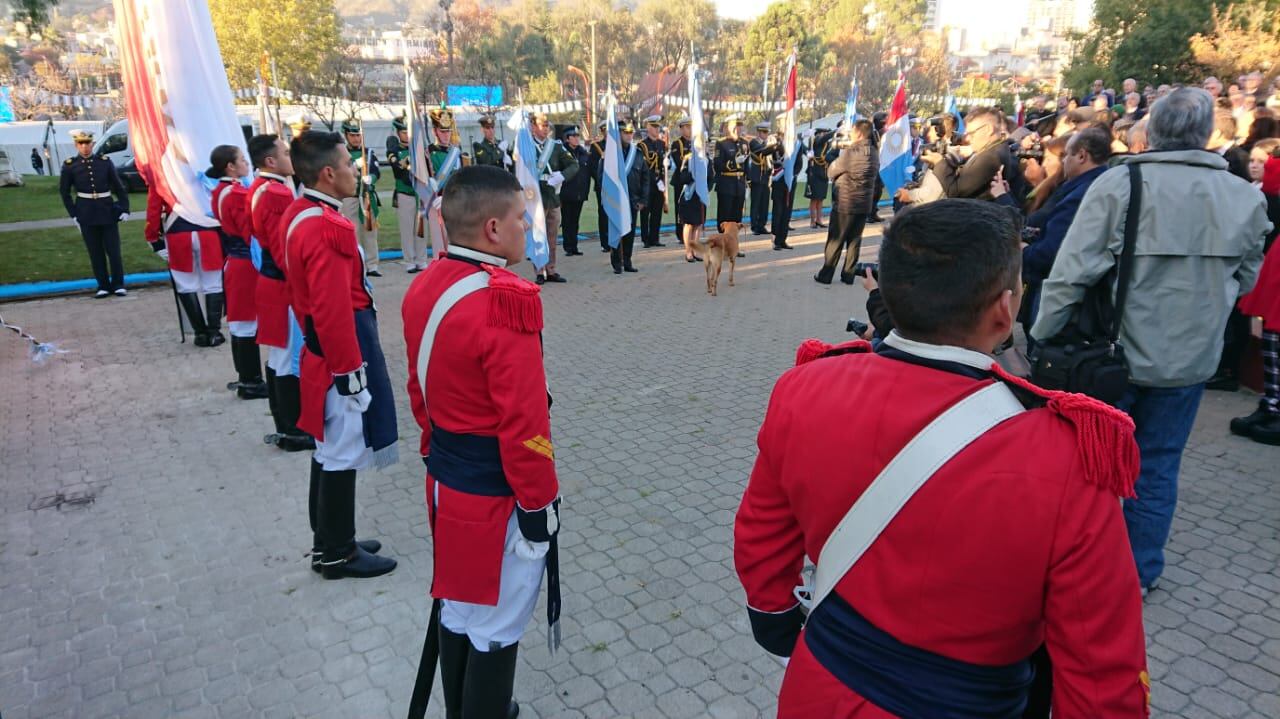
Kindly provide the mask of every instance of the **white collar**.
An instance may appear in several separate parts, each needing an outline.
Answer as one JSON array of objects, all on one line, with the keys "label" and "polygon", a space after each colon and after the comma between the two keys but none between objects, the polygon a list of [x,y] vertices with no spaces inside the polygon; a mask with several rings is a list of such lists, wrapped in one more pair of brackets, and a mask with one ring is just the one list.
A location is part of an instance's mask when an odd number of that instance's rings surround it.
[{"label": "white collar", "polygon": [[507,264],[507,259],[455,244],[450,244],[447,250],[446,254],[456,257],[463,257],[487,264],[505,268]]},{"label": "white collar", "polygon": [[894,330],[884,339],[884,344],[912,355],[926,359],[941,361],[952,362],[983,370],[990,370],[995,361],[991,357],[982,353],[959,347],[947,345],[934,345],[913,340],[903,337]]},{"label": "white collar", "polygon": [[263,171],[259,171],[259,177],[267,178],[281,182],[287,184],[287,178],[281,175],[273,173]]},{"label": "white collar", "polygon": [[229,176],[223,176],[218,179],[218,182],[225,183],[233,183],[237,181],[237,178],[233,178]]},{"label": "white collar", "polygon": [[312,188],[307,188],[303,190],[302,194],[325,203],[331,206],[335,209],[340,209],[342,204],[340,200]]}]

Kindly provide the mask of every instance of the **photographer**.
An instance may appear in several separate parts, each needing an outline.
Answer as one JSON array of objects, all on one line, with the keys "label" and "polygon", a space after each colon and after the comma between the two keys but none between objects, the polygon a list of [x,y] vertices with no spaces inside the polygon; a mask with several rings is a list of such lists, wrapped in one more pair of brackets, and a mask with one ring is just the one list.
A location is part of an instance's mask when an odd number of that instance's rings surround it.
[{"label": "photographer", "polygon": [[1005,168],[1005,176],[1014,187],[1021,185],[1021,176],[1005,138],[1000,112],[993,108],[979,108],[972,111],[966,119],[965,144],[955,147],[945,156],[926,154],[925,160],[934,166],[934,174],[938,180],[946,197],[951,198],[993,200],[990,190],[991,179],[999,169]]},{"label": "photographer", "polygon": [[[1019,318],[1027,334],[1029,349],[1033,348],[1034,342],[1030,337],[1030,329],[1035,320],[1038,308],[1041,284],[1049,274],[1062,243],[1086,192],[1096,178],[1108,169],[1111,147],[1111,138],[1103,128],[1093,127],[1078,131],[1069,137],[1062,160],[1065,182],[1057,187],[1039,211],[1029,214],[1023,231],[1022,274],[1027,290]],[[1008,185],[998,173],[991,185],[991,193],[1001,204],[1008,204]]]}]

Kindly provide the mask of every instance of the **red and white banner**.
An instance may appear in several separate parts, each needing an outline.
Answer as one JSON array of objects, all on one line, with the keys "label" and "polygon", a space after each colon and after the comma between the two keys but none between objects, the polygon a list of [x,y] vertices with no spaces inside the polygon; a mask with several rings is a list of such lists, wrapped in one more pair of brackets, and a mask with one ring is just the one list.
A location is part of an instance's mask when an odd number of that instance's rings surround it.
[{"label": "red and white banner", "polygon": [[229,144],[246,148],[206,0],[114,0],[129,132],[137,166],[149,183],[181,217],[200,226],[217,226],[211,215],[210,192],[202,178],[214,146]]}]

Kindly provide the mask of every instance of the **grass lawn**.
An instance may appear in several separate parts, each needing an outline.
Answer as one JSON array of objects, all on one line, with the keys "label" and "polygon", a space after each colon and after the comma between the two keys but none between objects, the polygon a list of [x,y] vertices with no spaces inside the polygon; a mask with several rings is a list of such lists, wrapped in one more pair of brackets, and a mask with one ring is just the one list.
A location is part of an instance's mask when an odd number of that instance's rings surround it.
[{"label": "grass lawn", "polygon": [[[20,187],[0,187],[0,223],[7,223],[23,221],[67,218],[67,214],[61,200],[59,193],[59,177],[24,176],[24,185]],[[134,211],[144,210],[146,206],[146,193],[132,193],[130,197],[130,209]]]},{"label": "grass lawn", "polygon": [[[0,284],[91,278],[93,273],[78,228],[72,227],[0,233]],[[57,178],[33,178],[23,188],[0,188],[0,222],[7,222],[65,216],[56,192]],[[142,237],[144,222],[131,220],[120,225],[123,258],[126,273],[164,271],[165,263],[153,253]],[[380,217],[379,241],[381,250],[400,250],[397,214],[388,200]],[[597,207],[593,196],[583,209],[579,231],[584,234],[597,232]],[[133,194],[130,201],[139,209],[145,206],[145,194]],[[807,209],[807,201],[800,197],[795,201],[798,209]],[[15,193],[29,201],[10,202],[11,195],[4,193]],[[715,215],[715,195],[706,216],[710,219]],[[663,215],[664,225],[674,222],[673,212]]]}]

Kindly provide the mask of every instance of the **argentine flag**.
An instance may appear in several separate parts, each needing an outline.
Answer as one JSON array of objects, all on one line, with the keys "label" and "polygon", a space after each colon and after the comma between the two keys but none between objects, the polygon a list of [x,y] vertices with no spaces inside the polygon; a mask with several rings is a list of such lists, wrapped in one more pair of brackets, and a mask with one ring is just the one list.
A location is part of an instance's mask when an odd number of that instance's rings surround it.
[{"label": "argentine flag", "polygon": [[946,104],[946,112],[952,114],[956,120],[955,135],[958,138],[963,137],[965,133],[965,125],[963,115],[958,110],[956,101],[954,96],[948,94]]},{"label": "argentine flag", "polygon": [[526,235],[526,254],[539,272],[549,262],[549,249],[546,231],[546,217],[542,201],[537,169],[538,155],[523,106],[513,112],[507,126],[517,134],[513,152],[516,175],[523,189],[525,204],[525,219],[529,226]]},{"label": "argentine flag", "polygon": [[892,102],[880,144],[880,176],[885,186],[885,191],[890,198],[910,179],[914,160],[911,149],[910,123],[905,86],[905,75],[900,75],[899,83]]},{"label": "argentine flag", "polygon": [[689,113],[691,122],[692,154],[690,161],[690,168],[694,183],[684,192],[692,191],[696,193],[705,208],[709,203],[708,170],[705,123],[703,115],[697,64],[691,61],[688,67]]},{"label": "argentine flag", "polygon": [[604,152],[602,177],[603,185],[603,206],[607,220],[607,241],[610,248],[617,248],[621,237],[632,231],[632,219],[626,174],[623,169],[623,159],[620,136],[616,116],[616,99],[611,92],[606,99],[607,107],[607,139]]},{"label": "argentine flag", "polygon": [[797,154],[798,143],[795,130],[796,120],[797,72],[795,50],[788,59],[787,79],[785,89],[785,122],[783,147],[784,151],[784,178],[786,186],[789,190],[793,188],[795,162]]},{"label": "argentine flag", "polygon": [[846,102],[844,117],[846,133],[850,132],[853,125],[859,117],[856,108],[859,95],[859,88],[855,74],[851,81],[850,88]]}]

